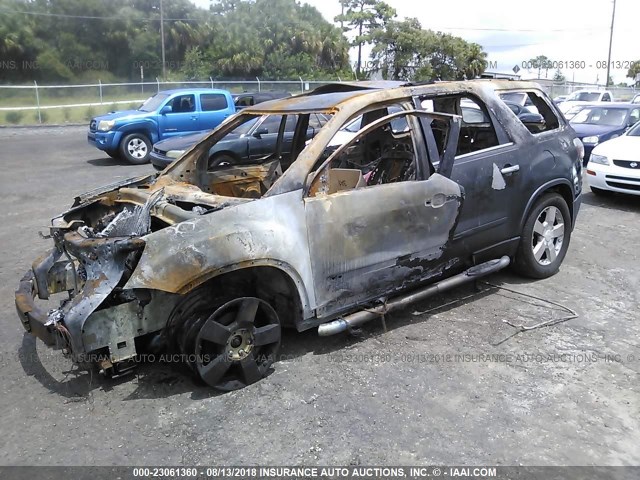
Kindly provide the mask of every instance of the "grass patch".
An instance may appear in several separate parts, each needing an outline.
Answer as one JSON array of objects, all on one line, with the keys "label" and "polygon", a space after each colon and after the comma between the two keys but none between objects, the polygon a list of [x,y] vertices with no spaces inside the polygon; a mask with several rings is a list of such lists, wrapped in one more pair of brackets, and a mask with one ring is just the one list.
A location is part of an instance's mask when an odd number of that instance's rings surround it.
[{"label": "grass patch", "polygon": [[[104,106],[86,107],[65,107],[41,110],[42,123],[54,125],[63,124],[88,123],[91,117],[113,111],[113,105],[102,105]],[[37,110],[17,110],[15,111],[0,111],[0,125],[38,125],[39,119]],[[130,107],[126,104],[119,104],[116,110],[124,110]],[[134,108],[139,107],[136,103]]]}]

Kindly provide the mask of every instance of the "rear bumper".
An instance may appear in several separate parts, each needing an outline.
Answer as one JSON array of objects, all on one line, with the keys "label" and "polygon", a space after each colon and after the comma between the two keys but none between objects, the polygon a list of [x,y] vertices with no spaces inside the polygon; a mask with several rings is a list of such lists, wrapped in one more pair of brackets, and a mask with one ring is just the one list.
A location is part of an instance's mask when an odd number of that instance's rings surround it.
[{"label": "rear bumper", "polygon": [[595,147],[597,145],[588,144],[584,144],[584,152],[585,150],[583,161],[583,165],[586,166],[590,157],[591,153]]},{"label": "rear bumper", "polygon": [[574,203],[572,213],[573,211],[572,228],[572,229],[575,228],[576,223],[579,212],[581,207],[582,201],[582,192],[581,194],[580,194],[574,199]]}]

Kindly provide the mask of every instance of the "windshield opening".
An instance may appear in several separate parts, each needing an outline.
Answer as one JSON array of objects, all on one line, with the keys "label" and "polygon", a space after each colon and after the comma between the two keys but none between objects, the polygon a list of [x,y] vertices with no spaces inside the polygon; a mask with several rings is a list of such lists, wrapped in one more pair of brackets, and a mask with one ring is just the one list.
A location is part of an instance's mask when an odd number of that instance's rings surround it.
[{"label": "windshield opening", "polygon": [[596,92],[576,92],[568,97],[566,101],[582,101],[593,102],[599,100],[600,94]]},{"label": "windshield opening", "polygon": [[571,123],[578,124],[588,124],[608,126],[623,126],[627,116],[627,110],[618,108],[618,109],[598,107],[592,107],[588,108],[585,108],[578,113],[571,119]]},{"label": "windshield opening", "polygon": [[168,98],[168,94],[163,94],[159,93],[147,99],[138,109],[138,110],[146,112],[152,112],[157,110],[164,101]]},{"label": "windshield opening", "polygon": [[628,130],[627,135],[630,136],[639,136],[640,138],[640,122],[638,122]]},{"label": "windshield opening", "polygon": [[331,116],[321,113],[291,113],[289,114],[269,114],[260,116],[253,114],[241,114],[213,134],[205,138],[188,153],[178,160],[164,174],[195,185],[205,193],[238,198],[259,198],[264,195],[297,158],[299,154],[329,120]]}]

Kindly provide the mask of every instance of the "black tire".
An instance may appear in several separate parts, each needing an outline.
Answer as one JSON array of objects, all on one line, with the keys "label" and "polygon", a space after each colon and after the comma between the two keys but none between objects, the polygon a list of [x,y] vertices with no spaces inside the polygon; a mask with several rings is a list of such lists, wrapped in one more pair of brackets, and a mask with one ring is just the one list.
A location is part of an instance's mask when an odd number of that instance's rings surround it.
[{"label": "black tire", "polygon": [[237,164],[237,159],[230,155],[226,154],[216,154],[210,157],[208,169],[211,170],[215,168],[222,168],[228,165],[233,165]]},{"label": "black tire", "polygon": [[121,142],[119,148],[121,156],[129,162],[138,165],[144,164],[149,162],[152,145],[146,135],[139,133],[132,133],[124,137]]},{"label": "black tire", "polygon": [[[218,390],[227,391],[238,389],[254,383],[267,376],[279,350],[281,334],[280,322],[276,312],[268,303],[255,297],[243,297],[236,294],[220,295],[209,295],[206,287],[194,291],[177,304],[171,315],[165,333],[172,341],[202,382]],[[215,367],[219,374],[206,375],[211,363],[219,362]],[[253,314],[241,319],[241,311],[253,311]],[[234,338],[239,338],[238,344],[233,344]],[[207,331],[213,333],[213,338],[207,335]]]},{"label": "black tire", "polygon": [[[532,207],[524,224],[520,242],[514,264],[514,269],[523,276],[540,279],[549,277],[557,273],[567,251],[570,242],[572,223],[570,212],[566,202],[562,196],[556,193],[548,193],[541,197]],[[562,223],[562,232],[559,228]]]},{"label": "black tire", "polygon": [[606,190],[594,187],[590,187],[591,192],[596,195],[601,196],[608,196],[612,195],[613,192]]},{"label": "black tire", "polygon": [[114,159],[120,159],[120,154],[118,150],[105,150],[105,153],[107,153],[107,155]]}]

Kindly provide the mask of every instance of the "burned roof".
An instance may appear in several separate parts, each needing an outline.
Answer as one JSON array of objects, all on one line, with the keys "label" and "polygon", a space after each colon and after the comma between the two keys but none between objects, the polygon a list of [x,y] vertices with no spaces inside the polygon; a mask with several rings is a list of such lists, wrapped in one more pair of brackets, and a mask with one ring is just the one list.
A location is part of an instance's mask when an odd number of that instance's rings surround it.
[{"label": "burned roof", "polygon": [[347,82],[328,84],[319,87],[310,92],[296,96],[264,102],[244,109],[244,113],[260,115],[278,113],[292,113],[315,112],[333,113],[343,103],[354,98],[378,93],[382,90],[398,90],[398,97],[430,92],[436,95],[459,91],[472,91],[477,89],[488,88],[492,90],[508,90],[540,88],[537,84],[525,81],[517,81],[498,79],[480,79],[478,80],[458,81],[417,84],[395,81],[381,81]]},{"label": "burned roof", "polygon": [[243,113],[263,115],[263,114],[278,113],[324,112],[329,113],[333,111],[337,105],[354,97],[375,91],[376,90],[358,89],[356,90],[339,92],[325,93],[314,95],[302,95],[269,101],[264,102],[244,109]]}]

